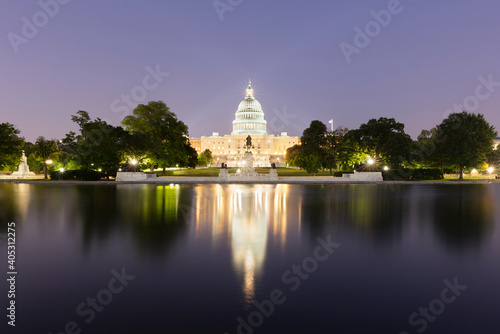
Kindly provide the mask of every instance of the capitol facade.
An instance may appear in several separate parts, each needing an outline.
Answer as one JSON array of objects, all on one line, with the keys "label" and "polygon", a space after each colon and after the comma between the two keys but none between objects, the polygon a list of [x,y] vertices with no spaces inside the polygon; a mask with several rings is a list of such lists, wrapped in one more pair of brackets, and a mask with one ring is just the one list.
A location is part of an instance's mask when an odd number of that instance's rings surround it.
[{"label": "capitol facade", "polygon": [[233,122],[233,132],[229,135],[220,136],[216,131],[210,136],[203,136],[200,138],[190,138],[191,144],[199,154],[207,149],[211,150],[214,160],[214,165],[219,166],[224,162],[230,167],[237,167],[242,165],[244,154],[246,151],[246,138],[250,135],[252,139],[252,147],[250,151],[253,153],[254,161],[254,167],[270,167],[273,162],[278,166],[283,166],[286,158],[286,149],[300,143],[300,137],[288,136],[285,131],[278,135],[268,134],[267,129],[267,122],[264,117],[264,113],[261,104],[255,99],[251,81],[249,81],[245,99],[240,104],[235,114],[235,118]]}]

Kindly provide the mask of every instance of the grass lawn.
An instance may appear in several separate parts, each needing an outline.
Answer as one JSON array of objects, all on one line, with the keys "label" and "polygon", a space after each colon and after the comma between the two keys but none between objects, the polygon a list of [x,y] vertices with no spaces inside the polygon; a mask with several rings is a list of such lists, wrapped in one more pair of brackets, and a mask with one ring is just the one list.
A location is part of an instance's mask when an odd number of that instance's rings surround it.
[{"label": "grass lawn", "polygon": [[[219,168],[207,168],[205,169],[193,169],[171,170],[167,170],[164,175],[163,172],[157,172],[158,176],[181,176],[204,177],[217,177],[219,173]],[[278,176],[311,176],[304,170],[294,169],[288,168],[278,168]],[[269,168],[256,168],[256,172],[260,174],[269,174]],[[330,176],[330,171],[321,171],[316,174],[316,176]],[[236,168],[229,168],[228,171],[230,173],[236,173]]]},{"label": "grass lawn", "polygon": [[[495,181],[495,177],[491,177],[477,176],[465,177],[465,175],[463,181],[469,181],[467,180],[474,181]],[[459,178],[457,177],[445,177],[443,181],[459,181]]]}]

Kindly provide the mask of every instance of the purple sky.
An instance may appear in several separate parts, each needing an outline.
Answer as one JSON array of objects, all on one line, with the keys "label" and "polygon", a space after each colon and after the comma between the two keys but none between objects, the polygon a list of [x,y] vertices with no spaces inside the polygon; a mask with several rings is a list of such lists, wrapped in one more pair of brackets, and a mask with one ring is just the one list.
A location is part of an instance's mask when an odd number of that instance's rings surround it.
[{"label": "purple sky", "polygon": [[[256,98],[262,103],[271,134],[285,131],[298,136],[315,118],[327,123],[332,117],[337,125],[355,128],[372,118],[392,117],[405,124],[407,132],[414,138],[424,129],[429,129],[442,121],[447,110],[466,101],[493,125],[500,129],[500,84],[475,90],[481,82],[478,77],[500,83],[500,2],[493,0],[412,0],[401,0],[399,7],[391,0],[331,0],[231,0],[233,4],[242,2],[219,16],[211,0],[132,1],[128,0],[73,0],[61,6],[53,18],[40,14],[40,4],[36,0],[0,1],[0,122],[13,122],[27,140],[32,141],[40,135],[50,138],[62,138],[68,131],[77,129],[69,118],[79,110],[87,110],[92,118],[99,117],[118,125],[125,114],[133,110],[120,101],[122,95],[134,93],[138,104],[161,99],[189,126],[191,136],[209,135],[213,132],[231,133],[235,110],[245,93],[247,79],[252,78]],[[349,64],[340,47],[342,41],[354,46],[355,26],[365,30],[365,25],[374,19],[370,12],[385,10],[390,6],[395,13],[390,22],[378,32],[373,29],[370,43],[353,54]],[[154,69],[159,65],[160,72],[169,72],[168,76],[161,75],[159,85],[151,77],[143,84],[149,68]],[[34,14],[40,26],[36,34],[24,27],[23,16],[32,23]],[[24,43],[11,43],[13,34],[25,38]]]}]

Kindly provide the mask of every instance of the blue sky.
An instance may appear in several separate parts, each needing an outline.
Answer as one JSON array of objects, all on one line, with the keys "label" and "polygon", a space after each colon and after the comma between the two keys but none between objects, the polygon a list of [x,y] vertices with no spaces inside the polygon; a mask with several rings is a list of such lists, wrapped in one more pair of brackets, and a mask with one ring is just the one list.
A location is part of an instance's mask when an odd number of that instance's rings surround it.
[{"label": "blue sky", "polygon": [[[188,126],[191,136],[209,135],[213,132],[230,133],[235,110],[244,95],[248,79],[252,78],[256,98],[261,102],[272,133],[284,131],[297,136],[316,118],[326,123],[333,118],[336,126],[355,128],[372,118],[393,117],[406,125],[407,132],[414,138],[424,129],[429,129],[439,123],[454,104],[469,103],[468,110],[482,113],[491,124],[500,129],[500,19],[500,3],[492,0],[460,1],[400,0],[381,1],[219,0],[229,10],[217,13],[213,0],[134,1],[130,0],[73,0],[63,5],[53,0],[42,0],[52,15],[38,13],[44,9],[37,0],[16,1],[0,1],[0,122],[13,122],[27,140],[33,141],[39,135],[51,138],[62,138],[68,131],[77,129],[69,117],[80,109],[118,125],[125,114],[133,110],[121,99],[128,94],[132,104],[162,99]],[[366,33],[366,24],[371,28],[368,45],[358,48],[348,62],[340,46],[345,43],[355,47],[356,26]],[[376,24],[372,11],[378,13],[392,8],[391,20]],[[26,20],[31,24],[38,23],[37,32],[23,30]],[[149,73],[159,69],[158,81]],[[488,81],[494,82],[487,87],[477,87]]]}]

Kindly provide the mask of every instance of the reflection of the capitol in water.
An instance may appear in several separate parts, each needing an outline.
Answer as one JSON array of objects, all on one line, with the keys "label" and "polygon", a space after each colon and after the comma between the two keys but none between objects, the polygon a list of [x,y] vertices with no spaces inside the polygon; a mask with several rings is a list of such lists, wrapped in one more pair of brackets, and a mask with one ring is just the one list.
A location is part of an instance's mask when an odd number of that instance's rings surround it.
[{"label": "reflection of the capitol in water", "polygon": [[218,238],[230,240],[233,266],[242,288],[244,303],[249,306],[253,301],[255,296],[256,282],[262,274],[268,241],[278,245],[282,250],[285,245],[287,230],[286,203],[288,185],[234,185],[222,186],[218,185],[210,189],[214,192],[210,195],[206,195],[207,187],[199,187],[196,206],[196,230],[206,227],[211,228],[212,236],[216,243]]}]

